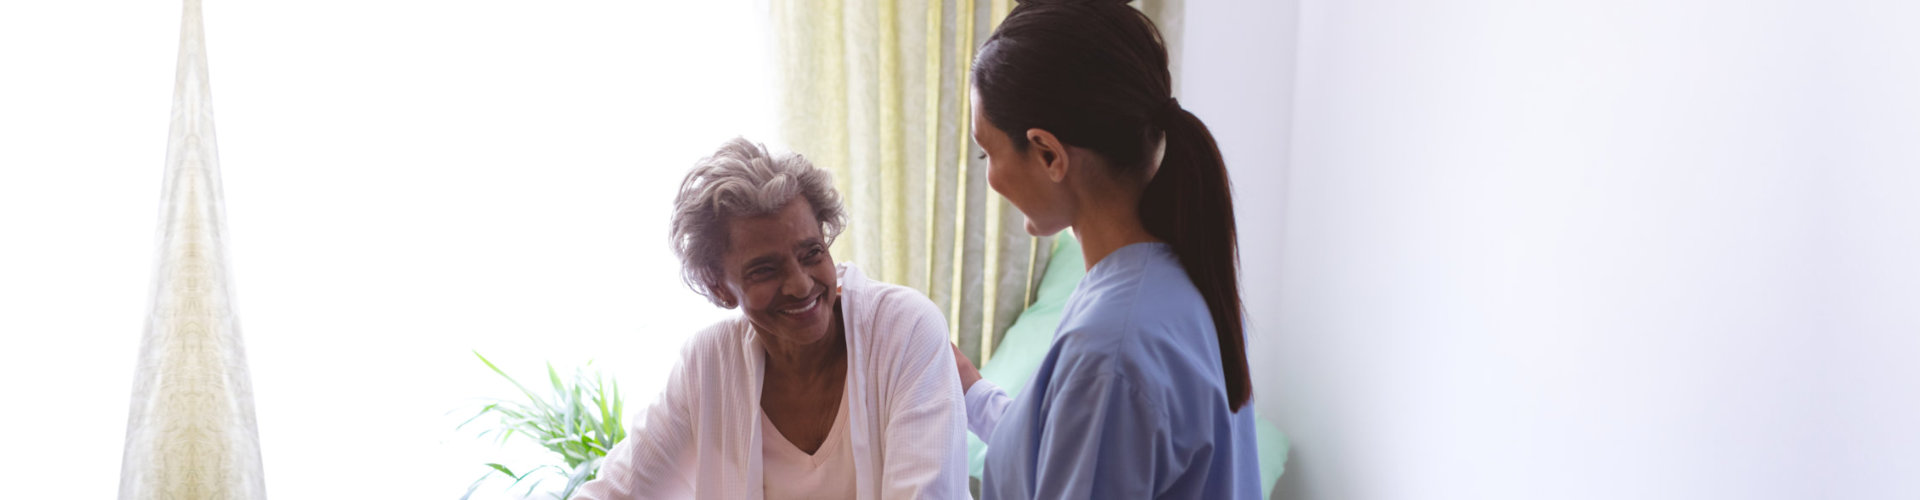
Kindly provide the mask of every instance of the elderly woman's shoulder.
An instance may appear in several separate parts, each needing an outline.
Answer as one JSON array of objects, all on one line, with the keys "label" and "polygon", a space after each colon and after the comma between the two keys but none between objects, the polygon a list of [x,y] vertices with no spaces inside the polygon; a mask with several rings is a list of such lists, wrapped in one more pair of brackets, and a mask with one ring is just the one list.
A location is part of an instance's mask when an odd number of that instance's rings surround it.
[{"label": "elderly woman's shoulder", "polygon": [[944,347],[948,334],[945,316],[941,309],[923,293],[913,288],[877,281],[865,281],[861,295],[854,299],[868,302],[859,308],[866,312],[866,322],[883,331],[906,331],[923,335],[889,335],[876,340],[896,341],[924,336],[929,341],[937,341]]},{"label": "elderly woman's shoulder", "polygon": [[882,282],[874,281],[869,282],[874,303],[883,309],[907,311],[917,314],[942,314],[938,306],[923,293],[918,290],[905,286]]},{"label": "elderly woman's shoulder", "polygon": [[683,346],[683,356],[696,357],[719,355],[736,352],[744,345],[751,328],[745,317],[738,315],[734,315],[716,322],[700,330],[690,337]]}]

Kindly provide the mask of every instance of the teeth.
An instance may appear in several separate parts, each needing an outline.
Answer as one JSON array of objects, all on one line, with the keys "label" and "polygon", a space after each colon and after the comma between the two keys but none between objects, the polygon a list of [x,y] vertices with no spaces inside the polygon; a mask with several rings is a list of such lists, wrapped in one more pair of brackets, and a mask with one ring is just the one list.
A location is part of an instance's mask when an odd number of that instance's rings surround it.
[{"label": "teeth", "polygon": [[818,300],[818,297],[806,303],[802,306],[796,308],[783,310],[784,313],[791,314],[800,314],[812,309]]}]

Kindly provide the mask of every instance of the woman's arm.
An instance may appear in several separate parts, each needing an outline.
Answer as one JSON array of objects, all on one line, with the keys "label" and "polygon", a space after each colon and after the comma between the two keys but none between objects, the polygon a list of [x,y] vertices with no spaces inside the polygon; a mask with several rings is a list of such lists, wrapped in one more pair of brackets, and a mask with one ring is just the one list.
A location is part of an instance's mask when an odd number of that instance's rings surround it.
[{"label": "woman's arm", "polygon": [[952,345],[952,352],[962,384],[968,428],[984,442],[990,440],[992,433],[1011,402],[1011,398],[1006,391],[990,381],[984,379],[968,358],[959,351],[956,345]]},{"label": "woman's arm", "polygon": [[922,296],[918,301],[911,301],[894,325],[875,325],[874,333],[899,338],[899,355],[886,378],[892,380],[888,407],[882,410],[885,428],[880,498],[970,499],[966,467],[965,412],[959,387],[959,380],[947,359],[947,330],[944,318],[936,307]]}]

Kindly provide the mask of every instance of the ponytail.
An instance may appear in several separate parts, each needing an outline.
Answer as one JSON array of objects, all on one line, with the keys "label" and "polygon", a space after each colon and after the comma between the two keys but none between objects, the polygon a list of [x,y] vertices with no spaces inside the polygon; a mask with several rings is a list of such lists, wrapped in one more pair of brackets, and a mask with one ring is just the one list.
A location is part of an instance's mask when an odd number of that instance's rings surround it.
[{"label": "ponytail", "polygon": [[1148,184],[1139,203],[1140,220],[1150,233],[1168,243],[1208,307],[1217,335],[1228,401],[1236,412],[1251,399],[1252,382],[1246,354],[1242,308],[1238,284],[1237,238],[1230,183],[1221,153],[1208,128],[1195,115],[1179,107],[1177,101],[1171,100],[1155,119],[1165,128],[1165,152],[1158,170]]}]

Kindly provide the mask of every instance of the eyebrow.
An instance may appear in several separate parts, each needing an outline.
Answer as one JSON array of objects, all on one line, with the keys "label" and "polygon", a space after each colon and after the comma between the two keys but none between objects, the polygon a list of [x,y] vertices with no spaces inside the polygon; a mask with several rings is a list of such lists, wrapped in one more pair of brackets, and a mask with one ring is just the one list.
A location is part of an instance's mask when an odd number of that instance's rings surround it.
[{"label": "eyebrow", "polygon": [[778,254],[766,254],[761,256],[751,259],[745,263],[742,267],[743,270],[750,270],[762,264],[770,264],[776,262],[779,258]]},{"label": "eyebrow", "polygon": [[[774,253],[769,253],[748,260],[742,267],[742,269],[750,270],[758,265],[772,263],[780,259],[781,255]],[[796,249],[805,248],[817,245],[824,246],[820,238],[816,237],[811,237],[798,242],[795,246]]]}]

